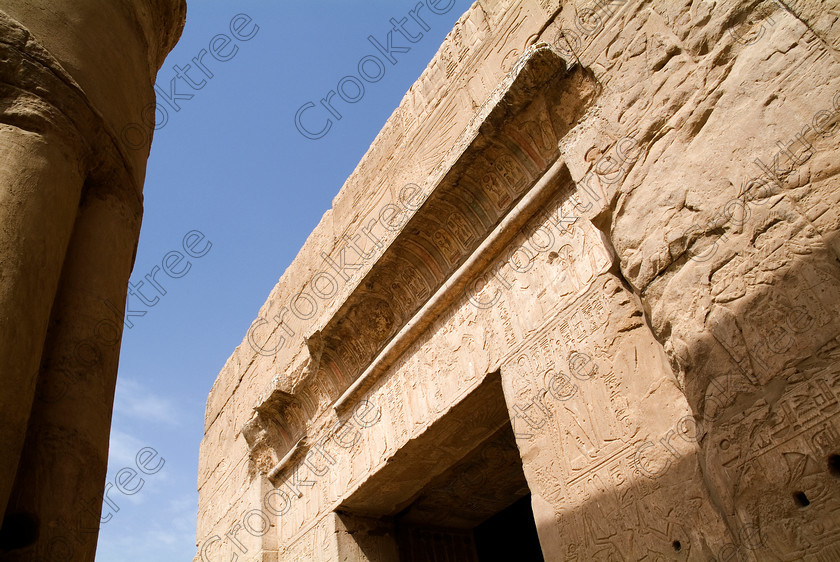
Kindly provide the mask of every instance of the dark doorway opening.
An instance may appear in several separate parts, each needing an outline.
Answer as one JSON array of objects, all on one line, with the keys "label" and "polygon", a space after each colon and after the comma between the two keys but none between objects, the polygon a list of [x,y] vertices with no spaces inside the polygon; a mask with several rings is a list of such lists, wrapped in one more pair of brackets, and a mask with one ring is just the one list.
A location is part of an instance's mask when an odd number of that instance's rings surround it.
[{"label": "dark doorway opening", "polygon": [[480,562],[496,560],[514,560],[524,562],[544,562],[531,505],[531,495],[518,499],[514,504],[493,516],[475,528],[473,532],[477,555]]},{"label": "dark doorway opening", "polygon": [[442,560],[456,560],[460,562],[491,562],[501,560],[515,560],[519,562],[543,562],[542,555],[531,505],[531,498],[510,424],[506,421],[495,433],[466,456],[427,485],[413,502],[395,518],[395,522],[400,562],[436,562]]},{"label": "dark doorway opening", "polygon": [[378,562],[492,562],[511,559],[520,562],[543,562],[531,502],[531,498],[503,393],[500,372],[488,374],[485,380],[423,431],[409,440],[375,473],[369,476],[336,510],[351,545],[346,548]]}]

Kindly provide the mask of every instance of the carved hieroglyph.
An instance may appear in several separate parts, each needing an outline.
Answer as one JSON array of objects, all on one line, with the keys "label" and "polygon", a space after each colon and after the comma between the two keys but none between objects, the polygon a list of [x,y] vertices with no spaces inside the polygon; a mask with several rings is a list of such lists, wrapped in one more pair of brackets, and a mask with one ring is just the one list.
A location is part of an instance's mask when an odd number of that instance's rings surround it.
[{"label": "carved hieroglyph", "polygon": [[0,7],[0,287],[0,509],[4,516],[0,544],[2,560],[91,560],[95,553],[105,479],[112,407],[127,286],[138,239],[142,209],[142,190],[149,147],[134,151],[124,146],[117,131],[154,102],[154,76],[178,37],[185,21],[185,2],[177,0],[109,0],[75,1],[3,0]]},{"label": "carved hieroglyph", "polygon": [[[248,335],[219,375],[208,399],[200,462],[197,561],[257,556],[272,560],[416,560],[425,548],[479,548],[471,518],[504,511],[505,494],[527,493],[545,560],[727,559],[832,559],[840,555],[840,453],[838,345],[840,294],[837,131],[840,127],[840,9],[838,2],[626,2],[478,1],[466,12],[384,128],[264,305]],[[457,518],[445,498],[464,498]],[[508,458],[511,438],[519,458]]]}]

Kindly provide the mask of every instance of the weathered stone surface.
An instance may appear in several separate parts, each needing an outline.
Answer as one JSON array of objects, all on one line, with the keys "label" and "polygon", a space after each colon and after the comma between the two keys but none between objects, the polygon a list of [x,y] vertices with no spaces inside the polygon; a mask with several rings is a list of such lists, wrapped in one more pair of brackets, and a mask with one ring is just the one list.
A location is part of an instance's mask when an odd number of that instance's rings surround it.
[{"label": "weathered stone surface", "polygon": [[154,76],[184,27],[185,3],[178,0],[135,2],[124,0],[66,1],[4,0],[0,5],[0,226],[0,370],[3,374],[0,407],[0,512],[4,514],[0,545],[3,560],[92,560],[95,552],[106,469],[112,407],[127,284],[137,244],[142,213],[142,192],[148,148],[133,151],[124,146],[117,132],[154,100]]},{"label": "weathered stone surface", "polygon": [[837,493],[840,489],[840,372],[837,367],[840,296],[837,129],[840,125],[840,3],[626,1],[601,3],[508,0],[476,3],[462,16],[431,63],[403,100],[267,300],[244,340],[220,373],[208,399],[199,470],[198,560],[412,560],[482,558],[475,523],[527,493],[545,560],[640,559],[834,559],[840,551]]}]

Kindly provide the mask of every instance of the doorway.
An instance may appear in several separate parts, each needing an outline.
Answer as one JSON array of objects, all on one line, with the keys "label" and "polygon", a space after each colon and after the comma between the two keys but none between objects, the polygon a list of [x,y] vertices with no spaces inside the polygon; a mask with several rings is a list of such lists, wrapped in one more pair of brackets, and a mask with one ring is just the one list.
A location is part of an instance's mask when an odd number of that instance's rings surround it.
[{"label": "doorway", "polygon": [[362,559],[378,562],[480,562],[510,559],[519,562],[543,562],[531,504],[531,498],[503,393],[500,372],[486,375],[484,381],[465,395],[421,432],[405,442],[380,469],[366,478],[336,511],[343,528],[347,529],[348,552],[360,552]]},{"label": "doorway", "polygon": [[508,421],[497,432],[468,455],[429,483],[406,509],[395,517],[395,529],[400,562],[437,562],[446,560],[470,562],[487,562],[499,560],[516,560],[520,562],[543,562],[527,484],[511,427]]}]

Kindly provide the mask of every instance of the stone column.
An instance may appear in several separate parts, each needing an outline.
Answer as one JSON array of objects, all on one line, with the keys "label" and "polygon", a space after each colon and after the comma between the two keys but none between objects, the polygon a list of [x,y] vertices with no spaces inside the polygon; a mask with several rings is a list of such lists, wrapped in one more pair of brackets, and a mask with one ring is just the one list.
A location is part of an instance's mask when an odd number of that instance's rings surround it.
[{"label": "stone column", "polygon": [[107,462],[109,435],[127,284],[135,255],[142,213],[142,189],[149,146],[132,151],[122,143],[118,131],[155,104],[154,76],[174,44],[186,20],[184,0],[93,0],[82,3],[62,0],[4,0],[0,14],[0,183],[0,451],[0,515],[0,552],[4,560],[91,560],[95,552]]},{"label": "stone column", "polygon": [[70,238],[83,181],[76,148],[55,132],[40,135],[3,123],[0,127],[0,184],[4,187],[0,197],[0,332],[0,370],[3,374],[0,392],[0,445],[4,453],[0,456],[0,508],[5,506],[9,496],[26,430],[35,391],[35,385],[50,313],[58,286],[66,249]]},{"label": "stone column", "polygon": [[[87,184],[66,259],[52,313],[39,375],[36,401],[33,405],[25,444],[7,513],[36,515],[39,533],[36,542],[7,559],[31,560],[36,553],[46,560],[93,560],[99,523],[105,523],[115,515],[110,509],[102,518],[103,486],[106,477],[110,428],[122,326],[105,302],[124,303],[126,298],[126,280],[130,274],[134,249],[139,232],[139,200],[123,200]],[[141,475],[121,484],[126,491],[137,487]],[[120,495],[115,489],[105,489],[113,497]],[[101,271],[102,275],[92,276],[91,271]]]}]

